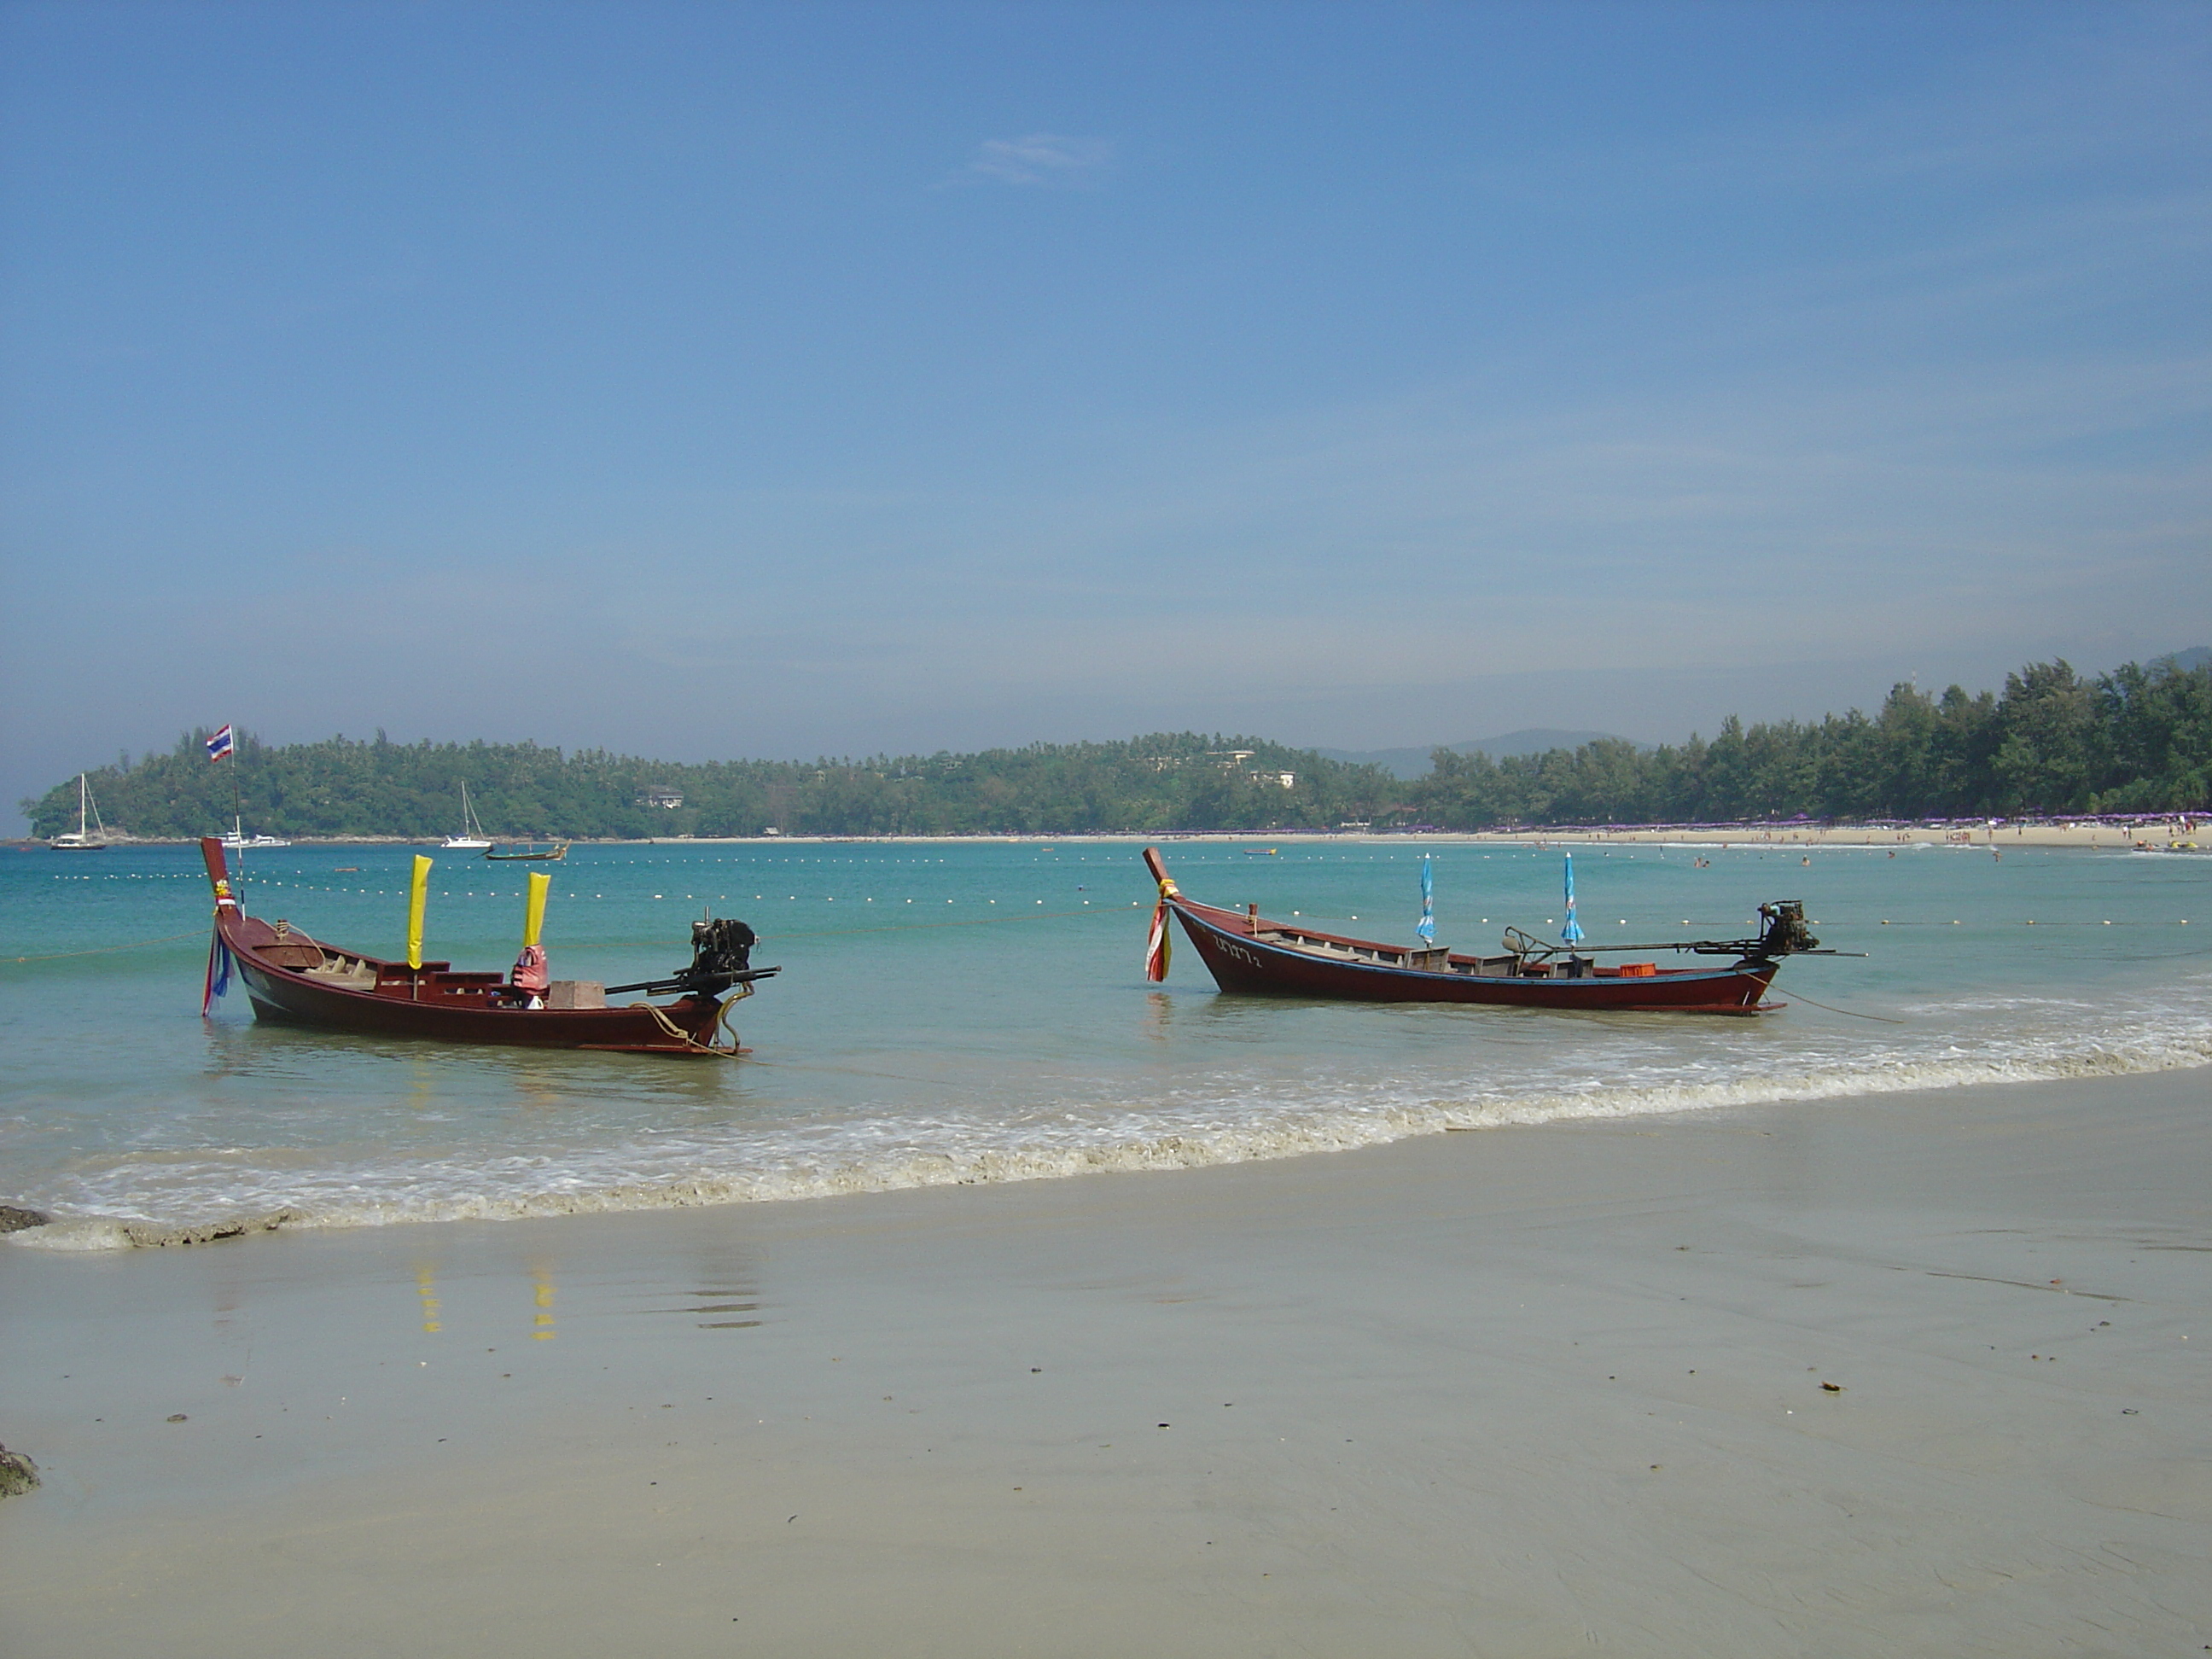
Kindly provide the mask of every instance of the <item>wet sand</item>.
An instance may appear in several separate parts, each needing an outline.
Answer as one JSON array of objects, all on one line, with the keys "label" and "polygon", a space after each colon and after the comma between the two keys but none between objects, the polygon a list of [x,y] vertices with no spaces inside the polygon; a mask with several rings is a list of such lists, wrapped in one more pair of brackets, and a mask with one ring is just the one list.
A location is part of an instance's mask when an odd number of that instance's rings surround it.
[{"label": "wet sand", "polygon": [[0,1246],[0,1440],[39,1459],[46,1485],[0,1506],[0,1649],[15,1659],[109,1653],[922,1655],[2200,1654],[2212,1633],[2212,1443],[2204,1349],[2212,1340],[2212,1074],[2199,1071],[1455,1134],[1275,1164],[649,1214],[268,1237],[188,1249],[79,1257]]}]

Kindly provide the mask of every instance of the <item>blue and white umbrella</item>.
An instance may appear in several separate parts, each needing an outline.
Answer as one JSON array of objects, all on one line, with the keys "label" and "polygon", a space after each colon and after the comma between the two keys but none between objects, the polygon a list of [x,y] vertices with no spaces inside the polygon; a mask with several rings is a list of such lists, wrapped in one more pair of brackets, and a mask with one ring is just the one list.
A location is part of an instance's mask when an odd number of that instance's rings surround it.
[{"label": "blue and white umbrella", "polygon": [[1424,854],[1420,879],[1422,900],[1421,916],[1415,930],[1428,945],[1434,946],[1436,927],[1433,912],[1433,878],[1431,857]]},{"label": "blue and white umbrella", "polygon": [[1585,937],[1577,920],[1573,866],[1571,854],[1565,854],[1565,925],[1561,931],[1561,939],[1571,945]]}]

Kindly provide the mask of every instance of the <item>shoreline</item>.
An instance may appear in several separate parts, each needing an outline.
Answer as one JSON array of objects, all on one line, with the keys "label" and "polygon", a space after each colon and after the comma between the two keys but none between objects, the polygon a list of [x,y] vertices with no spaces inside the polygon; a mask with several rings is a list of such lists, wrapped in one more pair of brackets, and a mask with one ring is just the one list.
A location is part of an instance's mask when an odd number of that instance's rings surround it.
[{"label": "shoreline", "polygon": [[319,1214],[304,1201],[192,1221],[52,1212],[5,1203],[0,1209],[44,1218],[0,1234],[0,1257],[11,1250],[80,1260],[203,1249],[258,1237],[410,1233],[435,1229],[553,1225],[603,1218],[787,1207],[920,1192],[1054,1186],[1310,1160],[1432,1140],[1446,1135],[1563,1125],[1674,1123],[1740,1111],[1820,1109],[1898,1096],[1942,1097],[1962,1091],[2172,1075],[2212,1068],[2212,1052],[2201,1048],[2124,1061],[2102,1048],[2035,1061],[1960,1061],[1900,1078],[1836,1072],[1734,1080],[1694,1103],[1670,1087],[1656,1105],[1626,1091],[1534,1098],[1504,1107],[1436,1108],[1364,1126],[1282,1125],[1263,1143],[1247,1134],[1209,1139],[1177,1129],[1146,1139],[1031,1152],[993,1149],[958,1155],[921,1152],[896,1160],[888,1172],[847,1164],[793,1174],[711,1177],[692,1175],[665,1184],[416,1201],[416,1207],[367,1215],[354,1208]]},{"label": "shoreline", "polygon": [[0,1439],[39,1461],[46,1486],[0,1504],[0,1623],[19,1659],[129,1646],[208,1656],[264,1639],[332,1655],[479,1650],[1120,1655],[1322,1652],[1713,1655],[2194,1651],[2212,1637],[2212,1473],[2197,1410],[2212,1296],[2193,1253],[2212,1243],[2202,1075],[2168,1073],[1482,1130],[1322,1156],[1085,1181],[929,1188],[793,1204],[289,1236],[86,1261],[0,1252],[10,1330]]},{"label": "shoreline", "polygon": [[[1632,826],[1540,828],[1506,830],[1334,832],[1307,830],[1097,832],[1058,834],[884,835],[784,835],[761,836],[684,836],[623,839],[568,838],[574,847],[847,845],[1025,845],[1093,844],[1231,845],[1521,845],[1650,844],[1692,847],[1834,848],[1929,847],[2000,851],[2016,847],[2187,852],[2200,835],[2212,843],[2212,830],[2197,827],[2191,814],[2124,825],[2026,820],[1996,823],[1856,824],[1759,823],[1718,827]],[[439,848],[434,840],[370,836],[290,837],[292,848]],[[133,839],[110,842],[109,849],[197,848],[197,840]],[[46,842],[20,838],[0,842],[0,848],[25,852],[48,851]]]}]

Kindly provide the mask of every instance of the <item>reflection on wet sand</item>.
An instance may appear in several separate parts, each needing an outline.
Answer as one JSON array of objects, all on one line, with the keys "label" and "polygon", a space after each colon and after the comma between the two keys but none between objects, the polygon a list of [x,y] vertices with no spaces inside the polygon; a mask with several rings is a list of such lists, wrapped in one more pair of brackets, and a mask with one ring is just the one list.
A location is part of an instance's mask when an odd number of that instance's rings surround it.
[{"label": "reflection on wet sand", "polygon": [[[680,1286],[565,1270],[558,1258],[541,1254],[510,1269],[528,1286],[528,1336],[536,1342],[553,1341],[566,1330],[589,1343],[594,1333],[626,1345],[625,1326],[595,1323],[608,1316],[677,1316],[705,1330],[751,1329],[761,1326],[766,1301],[749,1261],[719,1249],[692,1261],[688,1268],[670,1265],[684,1280]],[[512,1332],[514,1283],[506,1274],[467,1274],[459,1293],[441,1289],[438,1267],[420,1260],[411,1268],[419,1331],[424,1335],[455,1334],[463,1341],[498,1340],[501,1331]],[[479,1337],[467,1335],[472,1327],[482,1328]]]},{"label": "reflection on wet sand", "polygon": [[557,1335],[553,1310],[556,1291],[550,1270],[541,1266],[533,1266],[530,1272],[534,1288],[534,1302],[537,1311],[533,1317],[532,1336],[534,1340],[551,1340]]},{"label": "reflection on wet sand", "polygon": [[[757,1294],[749,1285],[729,1288],[708,1288],[688,1293],[694,1300],[694,1305],[679,1310],[695,1315],[757,1314],[762,1304],[757,1300],[725,1300],[735,1297],[751,1297]],[[756,1328],[763,1322],[759,1318],[702,1320],[699,1329],[734,1329]]]},{"label": "reflection on wet sand", "polygon": [[693,1262],[693,1282],[702,1288],[665,1293],[676,1298],[676,1306],[653,1310],[692,1317],[700,1329],[741,1329],[756,1328],[763,1322],[758,1317],[730,1317],[758,1314],[763,1302],[751,1264],[741,1252],[720,1245],[697,1253]]},{"label": "reflection on wet sand", "polygon": [[678,1310],[694,1316],[699,1329],[748,1329],[763,1323],[757,1316],[763,1304],[753,1264],[744,1253],[720,1242],[697,1253],[694,1262],[695,1283],[705,1287],[686,1293],[688,1305]]}]

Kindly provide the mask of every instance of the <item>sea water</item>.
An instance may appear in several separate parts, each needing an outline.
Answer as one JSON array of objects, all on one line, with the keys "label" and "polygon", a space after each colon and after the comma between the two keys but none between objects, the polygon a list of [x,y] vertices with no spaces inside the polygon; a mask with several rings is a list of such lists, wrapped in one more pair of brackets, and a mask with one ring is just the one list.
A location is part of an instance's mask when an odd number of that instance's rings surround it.
[{"label": "sea water", "polygon": [[[1061,1177],[1319,1152],[1441,1131],[1789,1101],[1807,1110],[1859,1093],[2201,1066],[2212,1061],[2212,858],[2007,847],[1581,846],[1576,852],[1580,920],[1591,944],[1752,934],[1761,900],[1800,897],[1825,945],[1865,955],[1789,962],[1772,994],[1787,1010],[1754,1018],[1313,1002],[1219,994],[1187,946],[1163,986],[1141,971],[1153,890],[1133,842],[718,843],[576,846],[553,873],[546,937],[555,976],[618,982],[663,976],[689,960],[689,921],[705,913],[744,917],[762,936],[753,960],[784,969],[733,1011],[750,1056],[739,1060],[480,1048],[256,1024],[241,985],[201,1017],[210,899],[196,848],[0,852],[0,1198],[57,1218],[12,1241],[51,1248],[125,1248],[264,1225],[357,1225],[817,1197],[922,1184]],[[1170,846],[1172,870],[1191,896],[1367,937],[1412,941],[1422,856],[1433,856],[1440,943],[1492,950],[1507,924],[1554,937],[1563,915],[1559,848],[1392,839],[1283,843],[1271,858],[1216,842]],[[247,854],[243,890],[252,913],[373,955],[401,957],[410,848],[331,846]],[[464,968],[504,969],[519,940],[526,867],[440,854],[431,882],[427,953]]]}]

